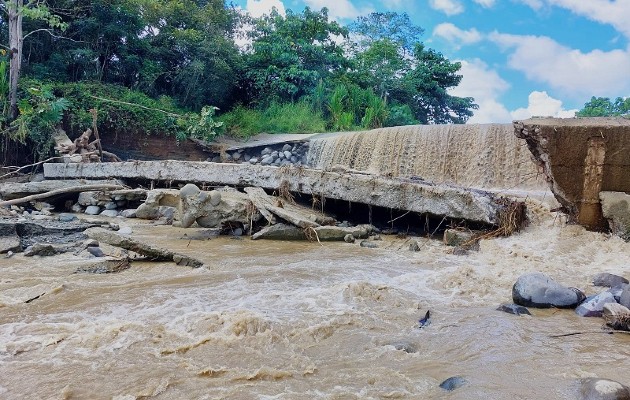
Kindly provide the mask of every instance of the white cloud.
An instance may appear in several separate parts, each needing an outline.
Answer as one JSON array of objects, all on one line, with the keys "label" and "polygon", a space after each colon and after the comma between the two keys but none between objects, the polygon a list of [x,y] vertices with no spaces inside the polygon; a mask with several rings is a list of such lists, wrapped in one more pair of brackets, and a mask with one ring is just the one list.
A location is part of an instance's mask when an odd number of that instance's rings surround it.
[{"label": "white cloud", "polygon": [[467,30],[463,30],[450,23],[443,23],[438,25],[434,28],[433,35],[444,39],[452,43],[457,48],[461,47],[461,45],[466,45],[476,43],[482,40],[482,35],[474,28]]},{"label": "white cloud", "polygon": [[444,12],[448,16],[459,14],[464,11],[464,7],[459,1],[455,0],[429,0],[430,7],[436,10]]},{"label": "white cloud", "polygon": [[246,11],[253,17],[257,18],[263,16],[261,15],[270,14],[273,8],[276,8],[279,14],[284,16],[286,12],[283,2],[280,0],[247,0],[246,7]]},{"label": "white cloud", "polygon": [[560,118],[572,118],[578,110],[565,110],[562,106],[562,101],[549,96],[546,91],[532,91],[528,97],[528,104],[527,108],[520,108],[511,112],[512,118],[517,120],[530,118],[536,116],[550,116]]},{"label": "white cloud", "polygon": [[479,109],[475,111],[473,116],[468,123],[500,123],[512,121],[512,116],[505,106],[500,102],[498,98],[509,89],[509,83],[499,76],[497,72],[489,68],[488,65],[479,59],[475,59],[470,61],[460,61],[462,66],[459,72],[463,77],[459,85],[449,91],[449,94],[461,97],[474,97],[475,103],[479,105]]},{"label": "white cloud", "polygon": [[486,8],[490,8],[494,6],[496,2],[496,0],[474,0],[474,2]]},{"label": "white cloud", "polygon": [[627,75],[630,70],[630,49],[605,51],[597,49],[586,53],[561,45],[549,37],[541,36],[526,36],[502,34],[495,32],[488,37],[494,42],[505,49],[511,52],[508,57],[508,64],[511,68],[523,72],[527,78],[533,81],[544,83],[557,90],[576,99],[593,96],[604,96],[609,97],[613,94],[627,93],[630,89],[630,80]]},{"label": "white cloud", "polygon": [[527,5],[531,8],[535,10],[540,10],[544,5],[543,1],[541,0],[518,0],[519,2]]},{"label": "white cloud", "polygon": [[[545,0],[547,5],[559,7],[567,9],[576,14],[604,24],[610,24],[617,30],[630,38],[630,24],[627,22],[630,21],[630,0]],[[528,5],[532,8],[536,10],[540,9],[543,5],[543,0],[518,0]]]},{"label": "white cloud", "polygon": [[315,10],[319,10],[324,7],[328,8],[329,12],[329,17],[333,19],[352,19],[358,17],[356,16],[367,14],[374,11],[374,9],[370,7],[359,9],[349,0],[304,0],[304,3]]}]

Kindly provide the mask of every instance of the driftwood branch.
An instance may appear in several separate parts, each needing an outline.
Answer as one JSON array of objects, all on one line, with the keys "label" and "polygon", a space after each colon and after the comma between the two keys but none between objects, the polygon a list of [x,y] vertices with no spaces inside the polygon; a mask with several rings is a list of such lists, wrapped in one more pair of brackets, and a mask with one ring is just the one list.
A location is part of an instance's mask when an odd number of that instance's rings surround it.
[{"label": "driftwood branch", "polygon": [[38,200],[62,194],[68,193],[89,191],[106,190],[113,190],[124,189],[124,186],[120,185],[106,184],[101,185],[87,185],[77,186],[66,188],[58,189],[43,193],[28,196],[18,199],[9,200],[0,202],[0,206],[6,206],[24,203],[29,201]]},{"label": "driftwood branch", "polygon": [[62,156],[58,156],[60,157],[52,157],[42,161],[20,167],[14,167],[10,166],[5,168],[18,168],[15,170],[10,172],[3,175],[0,175],[0,180],[1,180],[15,174],[24,169],[37,166],[54,160],[61,159],[64,157]]}]

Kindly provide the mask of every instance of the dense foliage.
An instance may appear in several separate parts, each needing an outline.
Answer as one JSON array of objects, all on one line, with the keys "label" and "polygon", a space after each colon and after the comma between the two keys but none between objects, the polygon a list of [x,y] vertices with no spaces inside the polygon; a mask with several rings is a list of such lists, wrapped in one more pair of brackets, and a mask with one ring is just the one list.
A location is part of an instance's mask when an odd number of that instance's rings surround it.
[{"label": "dense foliage", "polygon": [[577,112],[575,116],[585,117],[621,116],[630,115],[630,97],[624,99],[624,98],[619,97],[612,101],[608,98],[598,97],[592,97],[590,101],[585,104],[584,108]]},{"label": "dense foliage", "polygon": [[[0,60],[0,100],[4,108],[3,133],[6,152],[6,138],[34,145],[42,155],[49,149],[51,132],[61,123],[73,136],[91,123],[89,109],[97,109],[100,132],[122,135],[131,132],[170,134],[180,138],[192,135],[209,138],[222,128],[212,117],[217,108],[228,132],[247,136],[260,132],[310,132],[330,130],[345,130],[420,123],[464,123],[477,107],[473,99],[450,96],[447,90],[460,84],[459,65],[421,43],[422,29],[412,24],[407,14],[375,13],[361,17],[347,27],[330,20],[326,8],[318,11],[307,8],[300,13],[290,11],[284,16],[276,12],[260,18],[252,18],[220,0],[51,0],[26,3],[24,7],[19,6],[21,0],[9,0],[0,7],[18,4],[14,10],[23,17],[23,49],[20,55],[19,117],[9,115],[7,108],[7,67],[10,57]],[[0,42],[7,45],[17,35],[6,16],[0,22]]]}]

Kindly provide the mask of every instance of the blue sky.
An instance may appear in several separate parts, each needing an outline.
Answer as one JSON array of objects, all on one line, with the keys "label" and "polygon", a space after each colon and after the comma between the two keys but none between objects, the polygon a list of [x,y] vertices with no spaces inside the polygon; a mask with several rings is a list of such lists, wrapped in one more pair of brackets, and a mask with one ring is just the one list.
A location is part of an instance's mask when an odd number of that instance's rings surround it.
[{"label": "blue sky", "polygon": [[462,84],[452,91],[454,95],[474,97],[480,108],[469,122],[507,122],[536,115],[569,117],[594,95],[613,98],[630,96],[630,0],[421,0],[415,1],[393,0],[238,0],[234,2],[257,17],[275,7],[281,12],[288,9],[299,12],[306,6],[316,9],[328,8],[330,17],[344,24],[353,21],[357,16],[376,11],[407,12],[414,23],[425,29],[423,39],[426,45],[441,52],[448,58],[462,62]]}]

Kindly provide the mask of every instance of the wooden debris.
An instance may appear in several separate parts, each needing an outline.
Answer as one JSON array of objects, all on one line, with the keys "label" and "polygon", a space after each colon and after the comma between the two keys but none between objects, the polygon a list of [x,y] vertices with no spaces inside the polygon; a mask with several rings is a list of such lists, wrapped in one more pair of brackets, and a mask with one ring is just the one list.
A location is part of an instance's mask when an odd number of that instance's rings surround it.
[{"label": "wooden debris", "polygon": [[609,303],[604,305],[603,310],[603,317],[607,325],[616,330],[630,331],[630,309],[620,304],[616,303]]},{"label": "wooden debris", "polygon": [[4,201],[0,201],[0,207],[23,203],[35,200],[38,200],[55,196],[62,194],[68,193],[72,193],[88,191],[107,190],[112,190],[123,189],[124,187],[120,185],[113,185],[105,184],[103,185],[85,185],[70,187],[62,188],[43,193],[36,194],[17,199],[15,199]]}]

